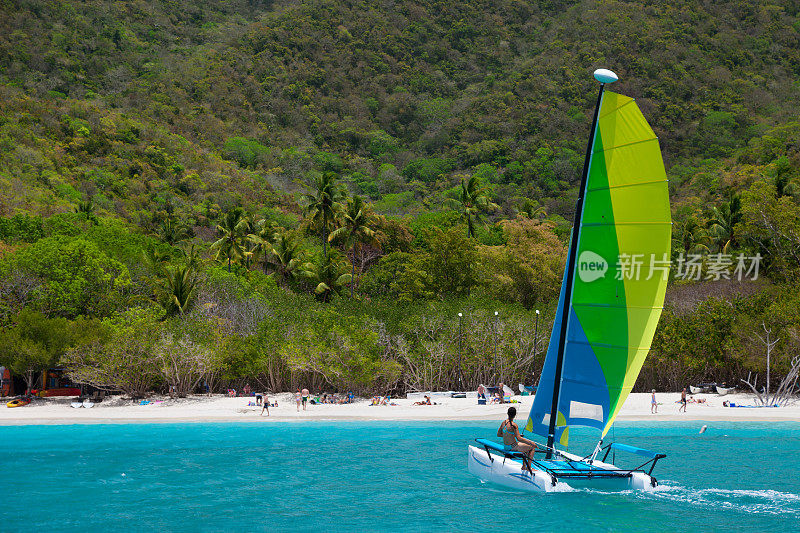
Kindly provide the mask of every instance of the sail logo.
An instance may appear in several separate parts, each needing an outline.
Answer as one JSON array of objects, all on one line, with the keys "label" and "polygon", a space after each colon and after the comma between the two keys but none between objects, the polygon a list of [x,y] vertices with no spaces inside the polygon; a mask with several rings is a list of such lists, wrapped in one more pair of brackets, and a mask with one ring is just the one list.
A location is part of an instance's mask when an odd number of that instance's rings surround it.
[{"label": "sail logo", "polygon": [[588,283],[604,277],[608,269],[608,263],[602,256],[590,251],[585,251],[580,254],[578,262],[578,274],[581,281]]}]

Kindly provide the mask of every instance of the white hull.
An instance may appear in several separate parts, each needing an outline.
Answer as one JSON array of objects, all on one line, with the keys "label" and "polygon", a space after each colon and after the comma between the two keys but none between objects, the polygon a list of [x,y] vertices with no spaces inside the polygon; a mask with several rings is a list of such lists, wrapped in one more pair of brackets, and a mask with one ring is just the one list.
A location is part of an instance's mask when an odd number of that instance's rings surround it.
[{"label": "white hull", "polygon": [[725,388],[727,387],[721,387],[717,386],[716,388],[716,392],[717,392],[719,396],[724,396],[730,393],[736,389],[733,387]]},{"label": "white hull", "polygon": [[[468,471],[484,481],[527,492],[560,492],[586,488],[605,491],[641,490],[648,491],[654,488],[655,480],[643,472],[632,472],[629,477],[615,477],[571,478],[555,479],[547,472],[533,468],[532,474],[524,470],[520,461],[506,459],[493,453],[490,458],[485,449],[469,445],[468,454]],[[613,465],[595,461],[592,466],[609,470],[619,470]],[[572,460],[580,460],[580,457],[561,452],[566,457]]]}]

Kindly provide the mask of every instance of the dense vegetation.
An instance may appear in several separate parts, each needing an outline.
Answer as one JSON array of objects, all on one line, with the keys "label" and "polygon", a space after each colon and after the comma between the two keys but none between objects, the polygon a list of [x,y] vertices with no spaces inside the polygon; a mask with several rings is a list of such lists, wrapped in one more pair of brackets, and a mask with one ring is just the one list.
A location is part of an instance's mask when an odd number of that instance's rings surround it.
[{"label": "dense vegetation", "polygon": [[[639,387],[677,388],[694,379],[734,380],[764,368],[757,336],[764,324],[781,338],[774,361],[778,375],[798,348],[797,276],[800,265],[800,124],[795,117],[800,98],[800,19],[794,2],[686,2],[652,5],[635,2],[406,2],[390,7],[369,2],[202,2],[189,5],[155,2],[59,2],[2,0],[0,12],[0,362],[32,380],[36,371],[58,364],[69,367],[73,379],[137,396],[172,385],[185,394],[204,382],[218,388],[247,381],[276,391],[303,384],[360,391],[458,387],[495,380],[530,381],[541,366],[564,262],[566,240],[595,90],[589,74],[597,65],[615,68],[621,76],[619,91],[635,96],[660,137],[671,181],[675,254],[761,254],[760,281],[675,281]],[[536,308],[542,311],[535,336]]]}]

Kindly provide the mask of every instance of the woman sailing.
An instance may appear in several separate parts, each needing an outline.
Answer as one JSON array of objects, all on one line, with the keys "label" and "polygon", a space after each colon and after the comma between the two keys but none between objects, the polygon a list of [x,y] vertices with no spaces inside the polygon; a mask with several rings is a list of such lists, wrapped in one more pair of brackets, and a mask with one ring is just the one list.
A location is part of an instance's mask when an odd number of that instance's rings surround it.
[{"label": "woman sailing", "polygon": [[536,447],[536,443],[523,437],[520,433],[517,424],[513,421],[517,412],[515,407],[509,407],[507,412],[508,418],[503,421],[497,432],[497,437],[502,437],[505,447],[510,450],[520,452],[525,454],[532,460]]}]

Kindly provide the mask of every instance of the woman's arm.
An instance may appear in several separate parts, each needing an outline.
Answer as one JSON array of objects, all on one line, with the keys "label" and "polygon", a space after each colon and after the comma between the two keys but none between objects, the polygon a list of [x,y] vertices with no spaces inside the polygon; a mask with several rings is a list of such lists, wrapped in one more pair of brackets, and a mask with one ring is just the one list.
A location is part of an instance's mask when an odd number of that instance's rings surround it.
[{"label": "woman's arm", "polygon": [[518,427],[515,423],[514,428],[515,432],[515,436],[518,442],[520,442],[533,446],[534,448],[536,447],[536,443],[522,436],[519,431]]},{"label": "woman's arm", "polygon": [[505,424],[505,421],[503,421],[498,429],[497,433],[497,437],[502,437],[502,430]]}]

